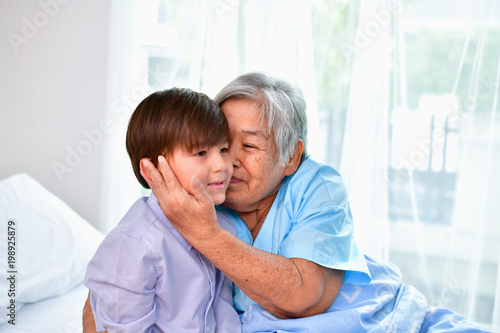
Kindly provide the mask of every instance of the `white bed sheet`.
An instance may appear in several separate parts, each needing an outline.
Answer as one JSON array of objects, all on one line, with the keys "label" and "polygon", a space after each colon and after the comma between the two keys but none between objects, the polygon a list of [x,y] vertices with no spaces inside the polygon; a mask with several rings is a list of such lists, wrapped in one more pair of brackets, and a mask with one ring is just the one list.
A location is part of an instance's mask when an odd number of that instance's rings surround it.
[{"label": "white bed sheet", "polygon": [[21,307],[16,314],[15,326],[7,322],[0,325],[0,332],[5,333],[35,332],[38,333],[71,333],[82,332],[82,313],[85,301],[88,294],[88,288],[82,283],[61,296],[49,298],[35,303],[28,303]]}]

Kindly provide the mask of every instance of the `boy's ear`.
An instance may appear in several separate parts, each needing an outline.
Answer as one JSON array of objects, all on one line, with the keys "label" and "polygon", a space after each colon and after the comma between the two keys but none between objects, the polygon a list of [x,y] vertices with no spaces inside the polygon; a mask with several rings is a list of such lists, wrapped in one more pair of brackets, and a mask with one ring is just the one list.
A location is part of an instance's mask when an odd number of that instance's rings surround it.
[{"label": "boy's ear", "polygon": [[140,162],[140,172],[141,174],[145,179],[148,184],[152,184],[153,183],[148,173],[146,168],[144,167],[143,162],[143,161],[147,159],[147,160],[151,161],[151,160],[147,158],[142,158]]},{"label": "boy's ear", "polygon": [[293,155],[290,158],[285,168],[285,176],[288,176],[293,174],[297,169],[300,163],[301,157],[304,150],[304,142],[300,139],[298,139],[296,144],[295,147]]}]

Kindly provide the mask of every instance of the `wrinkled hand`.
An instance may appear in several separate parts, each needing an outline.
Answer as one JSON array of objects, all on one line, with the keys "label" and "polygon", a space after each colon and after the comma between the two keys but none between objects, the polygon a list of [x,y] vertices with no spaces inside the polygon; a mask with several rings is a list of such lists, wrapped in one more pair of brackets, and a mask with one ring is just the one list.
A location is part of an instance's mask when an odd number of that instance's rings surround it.
[{"label": "wrinkled hand", "polygon": [[163,156],[159,156],[158,161],[158,170],[150,160],[145,158],[141,160],[142,165],[143,175],[156,197],[163,212],[172,224],[186,239],[190,244],[196,247],[196,242],[206,240],[217,234],[221,228],[218,222],[213,201],[197,177],[193,176],[191,183],[191,191],[192,195],[184,189],[171,169],[167,161]]}]

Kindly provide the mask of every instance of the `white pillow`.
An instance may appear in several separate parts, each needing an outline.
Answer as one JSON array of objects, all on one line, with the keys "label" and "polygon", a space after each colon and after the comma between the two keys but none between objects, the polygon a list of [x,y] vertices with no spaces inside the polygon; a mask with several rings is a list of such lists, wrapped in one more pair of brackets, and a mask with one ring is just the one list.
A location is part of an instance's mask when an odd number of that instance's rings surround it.
[{"label": "white pillow", "polygon": [[[24,174],[17,174],[0,181],[0,308],[5,310],[10,303],[10,298],[7,292],[11,287],[7,272],[12,270],[8,262],[8,225],[11,220],[15,225],[15,240],[16,254],[15,258],[16,304],[17,310],[23,303],[34,302],[47,298],[63,294],[83,281],[87,264],[92,257],[104,236],[61,200],[28,175]],[[0,324],[10,318],[2,314],[0,318]]]}]

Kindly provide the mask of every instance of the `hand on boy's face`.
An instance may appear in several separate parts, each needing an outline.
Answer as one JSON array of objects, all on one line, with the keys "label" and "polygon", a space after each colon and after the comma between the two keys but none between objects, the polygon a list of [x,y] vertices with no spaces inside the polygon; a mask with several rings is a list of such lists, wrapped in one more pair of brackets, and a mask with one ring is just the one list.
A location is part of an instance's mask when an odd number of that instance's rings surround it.
[{"label": "hand on boy's face", "polygon": [[[141,159],[141,171],[156,196],[164,214],[189,242],[191,235],[207,237],[220,229],[214,207],[214,202],[200,182],[194,182],[199,179],[193,175],[189,188],[193,195],[189,195],[178,180],[173,171],[164,157],[160,156],[158,160],[158,170],[150,160],[146,159]],[[231,171],[229,169],[227,177],[230,178]]]}]

